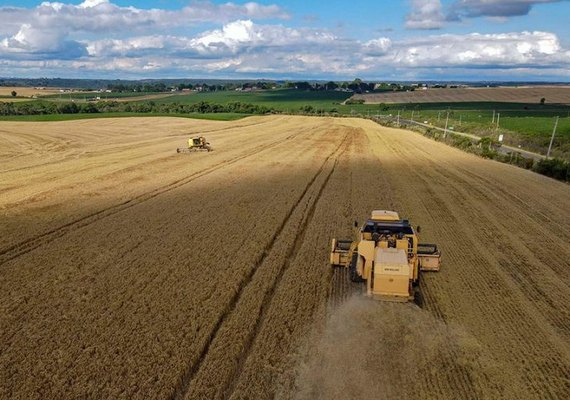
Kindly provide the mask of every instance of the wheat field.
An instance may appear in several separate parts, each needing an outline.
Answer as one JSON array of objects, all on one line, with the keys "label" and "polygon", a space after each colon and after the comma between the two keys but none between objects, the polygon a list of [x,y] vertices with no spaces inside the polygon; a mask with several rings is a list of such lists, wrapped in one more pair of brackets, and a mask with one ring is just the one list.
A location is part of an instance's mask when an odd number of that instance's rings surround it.
[{"label": "wheat field", "polygon": [[[566,184],[508,165],[482,159],[408,131],[381,127],[368,120],[307,117],[269,116],[223,122],[169,118],[126,118],[43,123],[0,122],[0,310],[0,398],[189,399],[352,398],[454,398],[564,399],[570,391],[570,230],[570,188]],[[440,273],[425,275],[421,282],[422,306],[372,302],[359,297],[359,287],[349,282],[344,271],[328,267],[330,238],[351,238],[353,221],[363,221],[373,209],[393,209],[422,228],[422,241],[438,243],[444,256]],[[210,153],[176,154],[189,136],[203,134],[216,150]],[[402,378],[413,371],[413,386]]]}]

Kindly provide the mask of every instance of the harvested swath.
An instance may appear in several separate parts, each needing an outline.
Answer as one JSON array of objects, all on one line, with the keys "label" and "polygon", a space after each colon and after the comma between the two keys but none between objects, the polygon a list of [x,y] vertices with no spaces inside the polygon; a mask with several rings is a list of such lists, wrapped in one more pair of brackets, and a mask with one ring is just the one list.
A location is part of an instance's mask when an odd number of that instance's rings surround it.
[{"label": "harvested swath", "polygon": [[537,86],[535,87],[518,87],[520,88],[506,87],[493,88],[443,89],[416,90],[409,92],[388,92],[365,94],[358,94],[353,97],[357,99],[363,99],[368,103],[372,104],[377,103],[437,103],[460,102],[497,102],[520,103],[531,103],[538,104],[542,98],[546,99],[547,103],[570,104],[570,87],[566,86]]},{"label": "harvested swath", "polygon": [[[11,96],[12,91],[16,91],[18,96],[29,97],[35,96],[55,94],[60,93],[59,88],[45,88],[23,87],[14,87],[0,86],[0,96]],[[4,101],[4,99],[0,99],[0,101]]]},{"label": "harvested swath", "polygon": [[[3,380],[9,388],[20,388],[22,396],[40,389],[44,397],[71,397],[87,395],[96,397],[137,396],[163,397],[172,394],[182,379],[184,370],[198,360],[211,332],[256,264],[263,248],[269,246],[271,236],[303,190],[301,182],[309,180],[321,163],[318,150],[305,149],[308,133],[295,129],[295,123],[283,127],[281,139],[277,128],[269,146],[257,150],[259,142],[238,152],[237,157],[247,156],[155,197],[147,197],[135,205],[76,226],[62,237],[49,237],[49,241],[7,262],[2,266],[3,282],[10,282],[10,288],[4,287],[2,326],[11,326],[9,331],[3,330]],[[60,365],[47,362],[53,352],[60,352],[62,360],[74,360],[72,366],[64,361],[65,382],[56,381]],[[283,169],[293,169],[296,165],[306,173],[295,175],[282,174]],[[326,131],[322,126],[310,132],[315,137],[324,135]],[[205,158],[187,158],[183,161],[200,165]],[[247,209],[256,209],[257,218],[252,218]],[[306,163],[296,159],[299,153],[305,154]],[[26,358],[21,360],[22,348],[28,348]],[[182,160],[171,148],[172,158]],[[30,344],[29,335],[40,338]],[[243,131],[250,132],[251,126],[246,126]],[[252,233],[244,238],[243,231]]]}]

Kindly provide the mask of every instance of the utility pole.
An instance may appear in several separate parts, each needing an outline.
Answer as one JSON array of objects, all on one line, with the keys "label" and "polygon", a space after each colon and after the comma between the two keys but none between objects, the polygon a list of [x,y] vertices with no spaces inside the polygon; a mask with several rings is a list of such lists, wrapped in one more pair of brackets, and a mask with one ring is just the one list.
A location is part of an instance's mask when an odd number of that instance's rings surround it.
[{"label": "utility pole", "polygon": [[400,110],[398,110],[397,119],[397,124],[399,128],[400,125]]},{"label": "utility pole", "polygon": [[412,110],[411,119],[412,123],[414,120],[414,110]]},{"label": "utility pole", "polygon": [[496,131],[498,131],[500,126],[499,123],[500,125],[500,113],[497,113]]},{"label": "utility pole", "polygon": [[438,122],[440,121],[440,117],[441,111],[438,111],[438,120],[437,118]]},{"label": "utility pole", "polygon": [[445,126],[444,133],[444,139],[446,138],[447,134],[448,125],[449,117],[449,110],[447,113]]},{"label": "utility pole", "polygon": [[546,158],[549,158],[550,156],[551,150],[557,127],[559,119],[559,116],[556,117],[556,118],[554,127],[551,139],[547,153]]},{"label": "utility pole", "polygon": [[495,122],[495,110],[493,110],[493,113],[492,124],[496,123]]}]

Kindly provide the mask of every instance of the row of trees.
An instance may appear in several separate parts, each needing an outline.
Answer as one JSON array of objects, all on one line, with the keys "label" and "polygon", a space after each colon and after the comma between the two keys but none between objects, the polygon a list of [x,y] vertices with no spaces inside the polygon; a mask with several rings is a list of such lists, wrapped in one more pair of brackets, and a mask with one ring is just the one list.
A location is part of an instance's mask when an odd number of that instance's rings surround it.
[{"label": "row of trees", "polygon": [[182,83],[167,85],[161,82],[147,83],[126,83],[108,84],[107,89],[116,92],[162,92],[172,90],[199,90],[204,92],[219,91],[245,90],[252,89],[264,90],[276,88],[284,88],[308,91],[329,91],[341,89],[358,93],[371,92],[377,90],[381,91],[396,90],[415,90],[412,86],[407,85],[367,82],[357,78],[350,82],[347,81],[341,82],[330,81],[325,83],[319,82],[297,81],[293,81],[282,83],[268,81],[234,82],[227,82],[219,84],[195,83]]},{"label": "row of trees", "polygon": [[127,83],[108,84],[106,88],[114,92],[164,92],[168,90],[168,86],[162,82],[154,82],[152,83],[135,83],[131,84]]},{"label": "row of trees", "polygon": [[219,104],[202,101],[197,103],[190,104],[168,103],[157,103],[150,101],[151,102],[132,103],[110,102],[84,103],[83,104],[75,103],[32,102],[28,103],[8,103],[0,102],[0,115],[6,116],[23,115],[75,114],[80,113],[105,113],[116,112],[151,113],[185,114],[190,113],[232,113],[255,114],[266,114],[276,111],[272,108],[248,103],[236,102],[231,102],[224,104]]}]

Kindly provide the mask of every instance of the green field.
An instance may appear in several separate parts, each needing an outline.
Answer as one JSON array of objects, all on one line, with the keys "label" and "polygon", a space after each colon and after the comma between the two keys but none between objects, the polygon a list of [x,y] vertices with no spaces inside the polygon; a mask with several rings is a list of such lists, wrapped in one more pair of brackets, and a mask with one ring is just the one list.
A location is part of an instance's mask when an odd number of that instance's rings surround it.
[{"label": "green field", "polygon": [[41,122],[46,121],[63,121],[84,119],[107,118],[143,117],[173,117],[210,120],[227,121],[237,120],[248,116],[247,114],[227,113],[205,114],[194,113],[190,114],[156,113],[132,113],[125,112],[121,113],[88,113],[66,114],[32,115],[6,116],[0,116],[0,121],[28,121],[32,122],[37,121]]},{"label": "green field", "polygon": [[[449,112],[448,127],[456,131],[465,132],[481,136],[490,136],[498,139],[499,134],[503,134],[505,144],[522,148],[542,154],[546,154],[554,126],[556,116],[560,117],[553,146],[553,154],[566,159],[570,159],[570,106],[564,105],[548,105],[513,103],[486,102],[469,102],[465,103],[438,103],[398,104],[350,105],[338,107],[340,113],[365,116],[386,115],[396,116],[399,112],[401,119],[428,123],[441,128],[445,127],[446,118]],[[497,118],[500,124],[497,130]]]},{"label": "green field", "polygon": [[246,92],[234,91],[222,91],[216,92],[196,93],[188,95],[175,95],[154,101],[157,103],[172,103],[187,104],[196,103],[204,101],[214,103],[240,102],[266,106],[282,111],[289,112],[295,112],[304,106],[309,105],[318,110],[329,112],[334,108],[338,108],[340,103],[351,97],[351,93],[331,91],[302,91],[291,89],[281,89],[279,90],[273,90]]},{"label": "green field", "polygon": [[522,133],[541,135],[550,135],[553,129],[556,116],[560,116],[557,131],[561,136],[570,136],[570,118],[565,110],[540,112],[529,111],[524,113],[520,113],[508,112],[504,110],[497,110],[493,120],[493,111],[487,110],[424,110],[418,111],[406,110],[390,110],[389,113],[395,117],[399,111],[402,119],[413,119],[420,122],[428,121],[436,125],[444,125],[449,111],[449,126],[454,126],[456,130],[466,129],[473,125],[486,129],[496,130],[498,119],[499,129],[518,131]]}]

